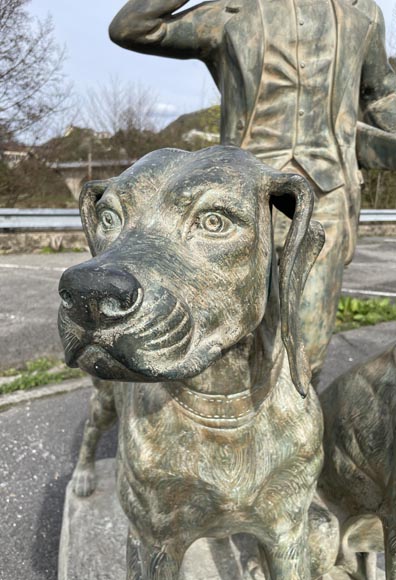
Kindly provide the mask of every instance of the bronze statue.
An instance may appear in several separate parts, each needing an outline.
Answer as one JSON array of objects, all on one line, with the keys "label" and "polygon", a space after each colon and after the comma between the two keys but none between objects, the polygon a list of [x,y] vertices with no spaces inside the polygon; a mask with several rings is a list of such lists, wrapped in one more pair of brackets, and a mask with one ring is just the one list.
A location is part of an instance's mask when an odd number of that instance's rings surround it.
[{"label": "bronze statue", "polygon": [[246,148],[272,168],[300,173],[310,181],[315,193],[314,218],[323,224],[326,234],[326,244],[307,281],[301,307],[304,337],[313,371],[319,372],[332,332],[341,286],[344,265],[352,259],[356,241],[362,179],[356,156],[356,131],[359,106],[367,123],[377,128],[376,132],[361,123],[359,145],[363,165],[396,167],[395,139],[383,132],[396,132],[396,77],[388,63],[384,45],[384,21],[380,10],[373,0],[332,0],[305,2],[298,0],[213,0],[177,13],[189,0],[129,0],[116,16],[110,27],[110,37],[120,46],[139,52],[185,59],[198,58],[206,64],[221,93],[221,142]]},{"label": "bronze statue", "polygon": [[[86,430],[75,481],[83,493],[92,487],[94,450],[98,434],[118,416],[120,423],[117,468],[118,496],[130,522],[127,556],[128,579],[176,580],[183,555],[189,545],[202,536],[222,537],[241,531],[256,535],[264,562],[273,580],[307,580],[311,577],[308,547],[308,512],[322,463],[322,418],[318,400],[309,382],[310,372],[298,326],[299,299],[309,271],[323,244],[322,226],[310,220],[314,199],[309,185],[302,176],[277,172],[238,148],[220,146],[193,153],[169,149],[147,155],[116,179],[86,184],[81,195],[81,216],[94,259],[66,270],[60,282],[61,307],[58,322],[68,364],[79,367],[102,380],[124,381],[106,385],[102,383]],[[279,270],[274,249],[270,206],[274,205],[293,219]],[[318,558],[314,577],[319,577],[332,562]]]},{"label": "bronze statue", "polygon": [[[355,578],[364,565],[367,580],[375,580],[376,554],[385,550],[386,560],[386,579],[392,580],[396,579],[396,460],[395,456],[396,382],[396,345],[357,366],[333,382],[320,397],[325,421],[324,449],[325,453],[325,463],[320,485],[328,498],[343,508],[342,523],[344,530],[339,564]],[[368,553],[361,563],[361,553]]]}]

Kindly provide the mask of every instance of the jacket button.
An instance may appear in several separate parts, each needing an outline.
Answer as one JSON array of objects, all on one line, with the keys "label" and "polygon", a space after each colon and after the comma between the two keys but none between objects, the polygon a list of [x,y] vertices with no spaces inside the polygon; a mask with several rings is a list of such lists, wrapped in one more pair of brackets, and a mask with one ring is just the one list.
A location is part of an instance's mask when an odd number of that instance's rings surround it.
[{"label": "jacket button", "polygon": [[240,121],[239,119],[236,126],[237,130],[243,130],[245,126],[244,122],[240,118]]}]

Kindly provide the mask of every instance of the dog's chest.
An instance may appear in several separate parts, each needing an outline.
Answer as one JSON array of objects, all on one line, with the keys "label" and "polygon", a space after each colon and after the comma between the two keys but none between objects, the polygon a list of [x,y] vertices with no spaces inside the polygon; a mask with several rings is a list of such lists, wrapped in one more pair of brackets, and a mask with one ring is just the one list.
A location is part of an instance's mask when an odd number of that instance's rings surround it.
[{"label": "dog's chest", "polygon": [[211,429],[198,424],[182,413],[174,402],[156,397],[152,401],[145,395],[143,405],[138,391],[124,399],[122,411],[120,433],[120,452],[129,468],[127,478],[132,489],[137,485],[150,490],[160,482],[164,489],[174,489],[177,484],[179,497],[205,494],[230,509],[253,508],[256,496],[265,486],[269,478],[273,481],[284,464],[298,455],[301,441],[294,430],[285,431],[274,418],[274,412],[264,408],[253,421],[237,429]]}]

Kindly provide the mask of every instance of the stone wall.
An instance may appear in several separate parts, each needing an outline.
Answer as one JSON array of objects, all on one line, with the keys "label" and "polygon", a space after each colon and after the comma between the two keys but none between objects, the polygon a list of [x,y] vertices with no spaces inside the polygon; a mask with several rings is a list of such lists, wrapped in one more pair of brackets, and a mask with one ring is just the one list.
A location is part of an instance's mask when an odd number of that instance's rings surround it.
[{"label": "stone wall", "polygon": [[88,250],[87,242],[83,233],[78,231],[24,231],[20,231],[13,233],[0,233],[0,254],[23,253],[32,253],[46,251],[79,251]]},{"label": "stone wall", "polygon": [[[78,231],[51,231],[19,231],[14,233],[0,233],[0,254],[41,252],[45,249],[49,249],[53,251],[77,251],[88,250],[88,246],[84,234]],[[388,222],[382,223],[367,223],[359,225],[359,237],[367,236],[396,237],[396,223]]]},{"label": "stone wall", "polygon": [[358,232],[359,237],[373,236],[384,237],[396,237],[396,223],[392,222],[384,222],[380,223],[377,222],[373,223],[368,223],[360,224]]}]

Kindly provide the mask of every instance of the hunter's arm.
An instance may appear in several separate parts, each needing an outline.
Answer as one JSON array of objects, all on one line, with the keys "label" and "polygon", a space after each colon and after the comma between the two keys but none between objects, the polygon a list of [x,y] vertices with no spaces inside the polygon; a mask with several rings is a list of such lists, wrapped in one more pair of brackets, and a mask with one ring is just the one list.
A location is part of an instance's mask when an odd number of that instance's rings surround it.
[{"label": "hunter's arm", "polygon": [[373,24],[374,29],[362,72],[360,102],[364,123],[359,122],[357,128],[357,155],[360,165],[368,169],[372,168],[390,170],[396,170],[396,75],[388,61],[385,46],[385,27],[382,12],[376,6],[376,19]]},{"label": "hunter's arm", "polygon": [[199,58],[215,46],[220,29],[215,27],[218,16],[221,12],[220,3],[216,1],[201,4],[174,15],[175,11],[187,4],[189,0],[129,0],[115,17],[110,26],[109,33],[112,41],[126,49],[145,53],[180,58]]},{"label": "hunter's arm", "polygon": [[388,132],[396,132],[396,75],[388,61],[385,46],[385,26],[383,16],[381,11],[377,6],[377,13],[374,32],[372,38],[366,57],[363,69],[361,88],[361,106],[365,122],[373,126]]}]

